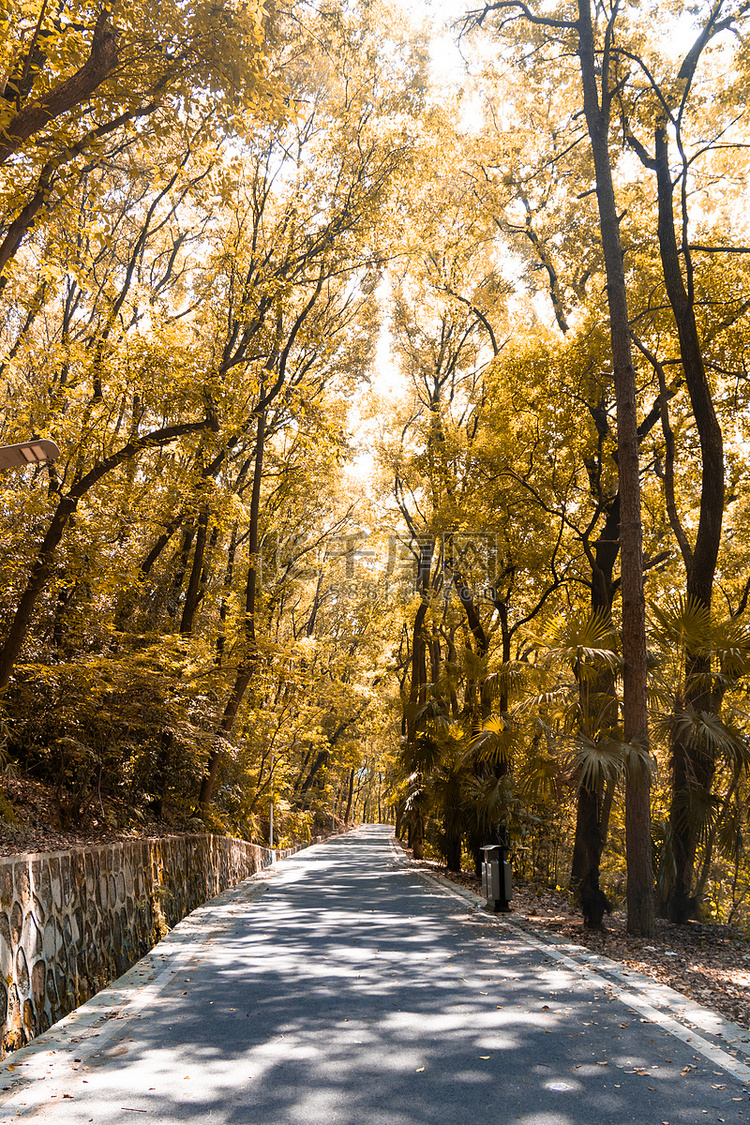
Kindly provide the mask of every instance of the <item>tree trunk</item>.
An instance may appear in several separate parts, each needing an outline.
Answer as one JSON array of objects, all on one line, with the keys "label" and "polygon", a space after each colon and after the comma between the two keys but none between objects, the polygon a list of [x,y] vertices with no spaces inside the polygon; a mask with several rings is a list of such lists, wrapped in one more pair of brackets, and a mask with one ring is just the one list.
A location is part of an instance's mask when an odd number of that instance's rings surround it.
[{"label": "tree trunk", "polygon": [[39,549],[25,588],[17,607],[11,626],[0,655],[0,691],[8,684],[14,666],[20,652],[28,631],[38,596],[44,588],[52,572],[54,561],[54,553],[76,508],[76,501],[65,496],[59,503],[44,539]]},{"label": "tree trunk", "polygon": [[[586,928],[601,928],[604,913],[611,907],[600,885],[601,859],[606,842],[614,785],[602,779],[597,786],[580,785],[577,794],[575,839],[571,869],[571,886],[581,907]],[[619,493],[610,499],[605,508],[605,521],[595,544],[591,566],[591,612],[602,614],[611,621],[614,592],[613,573],[619,551]],[[614,672],[604,667],[593,681],[581,678],[579,685],[579,696],[584,732],[592,737],[611,733],[618,725],[618,705]]]},{"label": "tree trunk", "polygon": [[36,101],[21,109],[4,127],[0,141],[0,164],[4,164],[24,142],[49,125],[54,119],[87,101],[96,89],[116,68],[118,61],[117,36],[111,24],[111,9],[105,5],[97,16],[89,56],[78,70],[70,78],[54,87]]},{"label": "tree trunk", "polygon": [[180,633],[187,636],[192,632],[196,613],[200,600],[202,576],[208,532],[208,526],[209,512],[207,504],[202,504],[199,516],[191,572],[180,624]]},{"label": "tree trunk", "polygon": [[585,928],[601,929],[604,913],[612,909],[600,885],[600,868],[602,852],[606,843],[614,786],[611,781],[597,788],[580,785],[577,796],[577,810],[576,829],[571,878],[571,882],[582,911]]},{"label": "tree trunk", "polygon": [[209,757],[206,773],[201,782],[198,805],[203,815],[207,814],[213,795],[220,765],[224,755],[224,741],[232,731],[240,705],[257,666],[258,658],[255,627],[257,594],[257,574],[261,492],[265,440],[266,410],[261,410],[258,417],[255,459],[248,537],[248,567],[245,598],[245,619],[244,626],[245,654],[238,667],[233,687],[225,707],[221,722],[217,731],[216,743]]},{"label": "tree trunk", "polygon": [[234,573],[234,568],[237,545],[237,522],[233,526],[227,554],[222,596],[219,611],[219,624],[216,639],[216,654],[215,659],[217,666],[222,664],[226,642],[226,621]]},{"label": "tree trunk", "polygon": [[[425,631],[425,622],[430,603],[429,594],[431,571],[435,545],[431,536],[420,541],[417,580],[421,601],[416,612],[412,634],[412,664],[409,701],[406,719],[407,742],[413,744],[418,736],[417,725],[417,713],[419,708],[425,704],[427,696],[427,674],[426,670],[427,642]],[[423,822],[422,811],[417,798],[410,812],[410,836],[414,859],[423,859]],[[416,784],[421,786],[424,780],[420,777]]]},{"label": "tree trunk", "polygon": [[456,873],[461,872],[461,864],[462,842],[460,836],[452,835],[446,840],[445,850],[446,852],[446,865],[449,870]]},{"label": "tree trunk", "polygon": [[[669,163],[668,133],[663,123],[655,130],[655,157],[659,210],[659,245],[665,284],[677,330],[683,370],[700,441],[702,469],[699,520],[694,549],[690,550],[685,536],[680,537],[687,574],[686,591],[688,602],[710,609],[724,510],[724,473],[723,440],[706,375],[694,309],[691,285],[684,282],[674,224],[672,178]],[[695,807],[705,807],[712,788],[716,765],[714,753],[683,738],[674,737],[671,747],[671,795],[669,817],[675,876],[664,905],[667,918],[680,925],[698,913],[699,904],[693,891],[694,869],[699,836],[703,826]],[[687,652],[685,672],[685,702],[702,711],[716,711],[716,704],[704,683],[710,674],[710,660],[703,655]],[[688,276],[691,265],[687,257]]]},{"label": "tree trunk", "polygon": [[412,633],[412,645],[411,678],[409,700],[409,713],[407,717],[407,737],[411,743],[416,735],[416,710],[426,702],[426,692],[427,674],[426,670],[427,640],[424,626],[430,603],[429,598],[429,585],[434,549],[434,542],[431,538],[420,543],[417,583],[421,601],[416,613]]},{"label": "tree trunk", "polygon": [[166,427],[136,439],[101,461],[78,481],[59,502],[47,532],[39,548],[23,593],[20,599],[7,637],[0,653],[0,691],[8,684],[16,661],[20,653],[32,619],[37,600],[52,574],[55,552],[77,506],[78,501],[109,472],[145,449],[167,445],[178,437],[205,429],[207,422],[185,423]]},{"label": "tree trunk", "polygon": [[348,786],[347,803],[344,817],[345,825],[349,825],[351,816],[354,790],[355,770],[353,767],[350,771]]},{"label": "tree trunk", "polygon": [[166,602],[166,611],[170,618],[175,619],[178,611],[181,594],[195,535],[195,526],[187,525],[183,530],[181,546],[176,554],[172,564],[172,570],[168,588],[165,598]]},{"label": "tree trunk", "polygon": [[[595,54],[590,0],[578,0],[579,55],[585,115],[595,168],[597,200],[606,273],[617,418],[623,644],[623,704],[625,740],[646,752],[649,745],[647,706],[646,644],[636,387],[632,356],[623,255],[609,153],[610,111],[610,77],[607,51],[599,63]],[[653,881],[650,806],[650,778],[635,753],[626,767],[626,835],[628,932],[646,935],[654,933]],[[601,105],[597,85],[598,65],[602,74]]]},{"label": "tree trunk", "polygon": [[414,860],[424,860],[424,855],[423,820],[421,810],[416,810],[412,815],[413,818],[411,823],[410,842]]},{"label": "tree trunk", "polygon": [[[301,787],[300,792],[302,799],[316,782],[320,770],[326,766],[330,757],[330,751],[327,749],[321,749],[317,754],[314,760],[307,777]],[[307,804],[303,801],[303,807]]]}]

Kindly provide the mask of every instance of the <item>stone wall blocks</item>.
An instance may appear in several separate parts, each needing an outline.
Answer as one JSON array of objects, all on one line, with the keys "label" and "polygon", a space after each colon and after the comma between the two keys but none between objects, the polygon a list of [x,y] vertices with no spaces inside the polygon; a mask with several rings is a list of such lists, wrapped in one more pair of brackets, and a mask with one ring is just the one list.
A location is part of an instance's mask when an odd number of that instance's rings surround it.
[{"label": "stone wall blocks", "polygon": [[31,870],[35,908],[36,912],[44,911],[46,917],[51,905],[51,892],[49,866],[41,857],[37,856],[31,863]]},{"label": "stone wall blocks", "polygon": [[21,904],[16,900],[13,904],[10,915],[10,937],[12,946],[16,946],[20,940],[23,926],[23,913]]},{"label": "stone wall blocks", "polygon": [[74,891],[74,885],[71,870],[71,857],[69,853],[63,853],[60,858],[60,867],[62,886],[62,890],[63,906],[69,907],[73,901]]},{"label": "stone wall blocks", "polygon": [[23,1020],[24,1040],[27,1042],[31,1040],[36,1033],[37,1022],[32,1000],[28,998],[24,1000],[23,1011]]},{"label": "stone wall blocks", "polygon": [[94,863],[94,855],[93,851],[87,851],[85,857],[85,867],[86,889],[88,896],[93,896],[95,892],[96,873]]},{"label": "stone wall blocks", "polygon": [[46,972],[46,1001],[45,1008],[49,1016],[60,1009],[60,1000],[58,994],[53,966],[49,966]]},{"label": "stone wall blocks", "polygon": [[20,1027],[20,1013],[21,1007],[17,985],[14,983],[7,988],[7,1020],[8,1026],[15,1029]]},{"label": "stone wall blocks", "polygon": [[101,971],[101,967],[99,963],[99,958],[92,959],[88,957],[86,949],[82,949],[77,952],[77,956],[75,962],[75,981],[79,995],[85,993],[87,998],[93,994],[90,986],[88,982],[90,978],[97,976]]},{"label": "stone wall blocks", "polygon": [[46,966],[43,960],[37,960],[33,966],[31,976],[31,992],[35,1009],[37,1013],[41,1013],[45,1007],[46,992],[45,988],[46,980]]},{"label": "stone wall blocks", "polygon": [[19,947],[16,951],[15,964],[15,974],[18,990],[21,995],[28,993],[30,980],[27,959],[23,948]]},{"label": "stone wall blocks", "polygon": [[104,847],[33,856],[0,858],[0,1039],[3,1050],[11,1050],[41,1032],[137,961],[170,927],[203,902],[273,862],[274,854],[246,842],[203,835],[127,841]]},{"label": "stone wall blocks", "polygon": [[33,911],[29,909],[24,919],[21,938],[21,943],[28,958],[32,961],[42,955],[43,939],[42,931]]},{"label": "stone wall blocks", "polygon": [[71,879],[74,887],[73,900],[71,905],[78,904],[86,899],[87,895],[87,881],[85,871],[85,865],[81,856],[75,856],[71,865]]},{"label": "stone wall blocks", "polygon": [[11,908],[14,899],[12,864],[5,864],[0,877],[0,904],[5,908]]},{"label": "stone wall blocks", "polygon": [[31,885],[30,878],[29,863],[24,861],[19,861],[16,865],[14,873],[15,895],[21,906],[25,910],[30,905],[31,897]]},{"label": "stone wall blocks", "polygon": [[67,969],[67,965],[56,964],[54,968],[54,975],[57,993],[61,1010],[70,1011],[74,1006],[73,1002],[69,1002],[69,993]]},{"label": "stone wall blocks", "polygon": [[31,907],[35,918],[42,928],[50,912],[49,909],[50,901],[49,896],[43,897],[37,893],[33,895]]},{"label": "stone wall blocks", "polygon": [[134,950],[133,935],[130,919],[125,908],[120,908],[116,914],[116,922],[120,935],[120,941],[123,957],[130,958]]},{"label": "stone wall blocks", "polygon": [[59,857],[53,854],[49,859],[49,868],[52,899],[55,908],[59,910],[62,906],[62,883],[61,879]]},{"label": "stone wall blocks", "polygon": [[12,943],[11,938],[10,922],[8,914],[4,911],[0,911],[0,976],[4,979],[12,979],[13,963]]},{"label": "stone wall blocks", "polygon": [[62,934],[58,942],[59,922],[52,916],[47,922],[44,928],[42,953],[44,960],[51,963],[54,959],[57,951],[62,945]]},{"label": "stone wall blocks", "polygon": [[85,924],[84,913],[80,901],[71,912],[70,916],[71,920],[71,924],[72,938],[75,944],[82,944],[86,930]]}]

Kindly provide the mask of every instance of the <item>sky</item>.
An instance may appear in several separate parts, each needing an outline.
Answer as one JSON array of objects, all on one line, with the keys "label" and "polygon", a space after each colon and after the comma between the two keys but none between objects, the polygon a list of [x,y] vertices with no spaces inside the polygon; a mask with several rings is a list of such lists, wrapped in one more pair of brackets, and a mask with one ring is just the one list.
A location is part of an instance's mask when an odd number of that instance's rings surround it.
[{"label": "sky", "polygon": [[[436,95],[461,88],[466,81],[467,65],[458,44],[458,21],[471,6],[467,0],[391,0],[400,10],[407,26],[421,32],[431,30],[431,76]],[[393,342],[387,319],[387,311],[391,290],[390,279],[385,275],[378,288],[377,295],[385,314],[378,345],[372,391],[383,399],[386,410],[388,401],[393,402],[401,396],[406,388],[405,381],[393,354]],[[662,38],[662,48],[678,59],[683,56],[695,39],[696,31],[694,16],[685,11],[671,26],[653,30]],[[355,443],[360,450],[351,471],[353,476],[364,481],[372,472],[373,458],[368,449],[373,424],[362,421],[362,412],[355,405],[350,419]],[[537,301],[537,314],[543,322],[555,322],[551,304],[542,292]],[[472,108],[471,100],[467,98],[466,119],[460,123],[470,130],[473,112],[478,122],[481,115],[481,107]]]}]

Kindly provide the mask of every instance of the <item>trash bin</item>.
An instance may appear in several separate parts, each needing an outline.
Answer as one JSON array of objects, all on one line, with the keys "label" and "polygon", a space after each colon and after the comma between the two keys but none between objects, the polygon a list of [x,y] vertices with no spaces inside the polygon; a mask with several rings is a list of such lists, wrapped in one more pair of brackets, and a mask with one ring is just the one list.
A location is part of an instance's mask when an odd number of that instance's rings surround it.
[{"label": "trash bin", "polygon": [[487,908],[494,912],[509,912],[512,889],[511,867],[507,858],[508,850],[504,845],[487,845],[480,848],[484,854],[482,872],[483,894],[487,901]]}]

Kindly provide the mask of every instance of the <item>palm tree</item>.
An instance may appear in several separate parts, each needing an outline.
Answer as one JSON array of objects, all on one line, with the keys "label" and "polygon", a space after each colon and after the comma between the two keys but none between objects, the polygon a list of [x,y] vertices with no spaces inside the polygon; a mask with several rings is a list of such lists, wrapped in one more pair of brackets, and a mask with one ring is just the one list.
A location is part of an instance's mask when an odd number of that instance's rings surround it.
[{"label": "palm tree", "polygon": [[[742,778],[750,771],[750,736],[747,715],[738,705],[750,677],[750,631],[744,623],[733,617],[720,617],[696,599],[681,598],[672,605],[651,607],[651,639],[658,656],[651,692],[656,709],[654,730],[669,746],[673,784],[669,820],[659,826],[658,890],[663,912],[678,922],[699,914],[716,846],[731,856],[739,841],[735,807]],[[679,917],[674,912],[675,901],[679,904]]]}]

